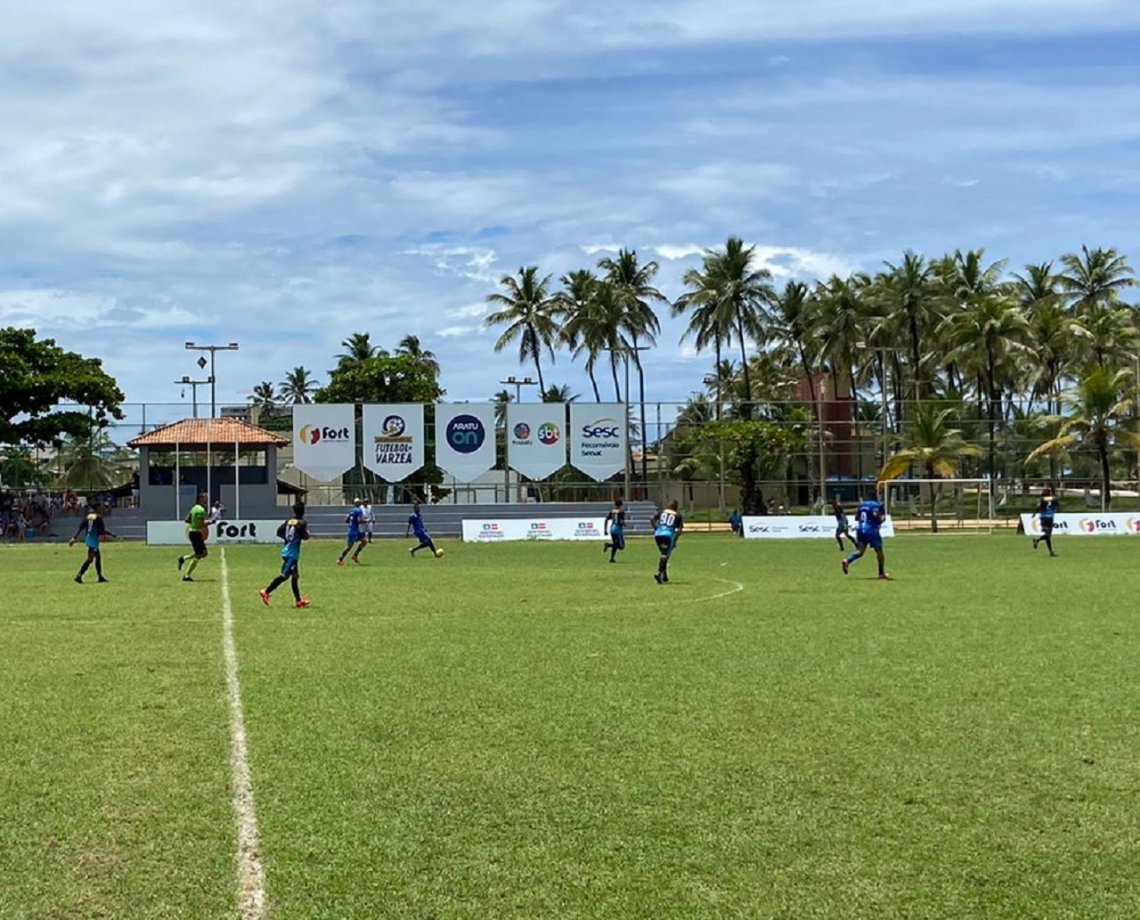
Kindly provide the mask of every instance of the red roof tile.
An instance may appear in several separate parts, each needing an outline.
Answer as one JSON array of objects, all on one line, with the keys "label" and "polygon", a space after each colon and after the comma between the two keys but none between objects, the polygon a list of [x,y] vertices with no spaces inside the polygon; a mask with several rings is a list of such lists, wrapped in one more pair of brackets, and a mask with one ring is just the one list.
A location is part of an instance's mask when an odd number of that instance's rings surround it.
[{"label": "red roof tile", "polygon": [[208,444],[231,445],[235,443],[244,448],[288,445],[288,439],[238,419],[221,418],[217,419],[188,419],[163,426],[129,441],[128,446],[132,448],[141,447],[171,449],[176,445],[185,449],[204,446]]}]

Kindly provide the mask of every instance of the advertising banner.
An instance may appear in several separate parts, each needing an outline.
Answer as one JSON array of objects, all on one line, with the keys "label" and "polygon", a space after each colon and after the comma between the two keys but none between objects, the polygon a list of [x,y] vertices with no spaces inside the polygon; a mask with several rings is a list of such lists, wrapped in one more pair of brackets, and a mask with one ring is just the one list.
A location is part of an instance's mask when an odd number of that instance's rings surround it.
[{"label": "advertising banner", "polygon": [[[218,521],[210,524],[206,543],[216,545],[252,544],[271,544],[280,543],[275,533],[287,515],[284,508],[281,520],[251,520],[239,519]],[[147,545],[183,545],[188,543],[185,523],[180,521],[147,521]]]},{"label": "advertising banner", "polygon": [[387,482],[400,482],[424,466],[424,410],[422,404],[364,404],[363,409],[363,444],[364,465]]},{"label": "advertising banner", "polygon": [[296,404],[293,408],[293,433],[294,465],[308,475],[320,481],[330,481],[355,465],[355,431],[354,406],[350,404]]},{"label": "advertising banner", "polygon": [[[1090,512],[1085,514],[1071,513],[1060,513],[1055,515],[1053,535],[1090,536],[1115,536],[1140,534],[1140,513],[1108,513]],[[1020,518],[1025,534],[1031,537],[1041,536],[1040,520],[1030,514],[1021,514]]]},{"label": "advertising banner", "polygon": [[436,462],[439,467],[451,475],[459,482],[471,482],[495,465],[495,418],[494,407],[489,404],[437,404],[436,409],[435,434],[436,442]]},{"label": "advertising banner", "polygon": [[627,444],[626,419],[626,406],[622,404],[586,404],[570,403],[570,463],[578,470],[596,481],[604,481],[625,469]]},{"label": "advertising banner", "polygon": [[604,539],[604,518],[513,519],[463,519],[462,524],[463,541],[489,543],[515,541],[592,541]]},{"label": "advertising banner", "polygon": [[[745,539],[810,539],[817,538],[834,539],[837,523],[833,516],[823,515],[801,516],[771,515],[767,516],[746,516],[742,519]],[[881,526],[880,533],[883,537],[895,537],[892,518],[888,515]],[[853,524],[850,529],[852,536],[856,535]]]},{"label": "advertising banner", "polygon": [[506,420],[507,453],[509,465],[519,473],[532,479],[542,479],[551,475],[566,464],[566,412],[564,403],[539,403],[535,404],[508,404]]}]

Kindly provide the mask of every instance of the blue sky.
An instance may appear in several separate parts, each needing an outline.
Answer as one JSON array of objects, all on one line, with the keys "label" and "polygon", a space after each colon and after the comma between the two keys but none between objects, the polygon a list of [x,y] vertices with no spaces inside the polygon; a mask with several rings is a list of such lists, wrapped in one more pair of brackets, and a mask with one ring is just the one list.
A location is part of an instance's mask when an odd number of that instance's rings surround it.
[{"label": "blue sky", "polygon": [[[238,402],[257,383],[303,363],[323,379],[342,338],[361,330],[388,347],[412,332],[440,356],[449,399],[488,399],[506,375],[525,373],[512,352],[492,353],[496,332],[482,328],[485,300],[500,276],[532,263],[557,277],[626,246],[660,263],[659,285],[670,297],[701,251],[737,234],[752,244],[779,281],[875,268],[909,247],[928,254],[979,246],[1016,268],[1089,245],[1115,246],[1140,262],[1140,171],[1135,152],[1140,141],[1140,4],[1126,0],[718,1],[503,0],[484,4],[287,0],[171,5],[162,18],[133,0],[89,4],[0,2],[6,35],[0,55],[0,324],[31,325],[70,348],[100,356],[132,401],[177,402],[176,377],[198,372],[182,342],[241,342],[241,351],[219,357],[219,401]],[[678,343],[681,326],[664,312],[660,347],[647,361],[650,399],[684,400],[712,362]],[[582,370],[561,353],[547,379],[589,392]]]}]

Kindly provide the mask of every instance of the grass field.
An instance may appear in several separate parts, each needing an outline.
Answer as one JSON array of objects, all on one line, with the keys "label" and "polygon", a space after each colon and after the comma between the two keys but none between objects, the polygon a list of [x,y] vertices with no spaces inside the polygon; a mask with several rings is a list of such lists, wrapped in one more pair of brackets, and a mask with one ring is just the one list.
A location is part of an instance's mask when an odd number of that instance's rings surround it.
[{"label": "grass field", "polygon": [[[764,544],[715,535],[682,539],[668,586],[654,585],[655,549],[635,540],[617,565],[607,565],[598,546],[578,544],[470,546],[447,541],[445,559],[409,558],[403,542],[370,547],[363,566],[337,569],[332,542],[306,546],[302,583],[314,606],[295,611],[285,586],[266,610],[256,594],[278,567],[273,547],[228,548],[225,556],[269,916],[276,918],[1134,918],[1140,915],[1140,730],[1137,719],[1137,540],[1061,538],[1055,560],[1017,536],[901,537],[886,544],[894,582],[876,582],[871,558],[841,576],[838,550],[829,542]],[[237,916],[236,840],[222,628],[222,565],[216,548],[192,585],[178,582],[173,550],[108,544],[106,585],[72,583],[81,547],[0,547],[0,918],[220,918]]]}]

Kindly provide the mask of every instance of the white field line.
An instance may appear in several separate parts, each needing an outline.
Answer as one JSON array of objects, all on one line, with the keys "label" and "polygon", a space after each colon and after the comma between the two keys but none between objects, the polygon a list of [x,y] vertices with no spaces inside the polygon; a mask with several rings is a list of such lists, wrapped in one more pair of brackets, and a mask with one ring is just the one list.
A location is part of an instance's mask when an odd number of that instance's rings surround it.
[{"label": "white field line", "polygon": [[715,580],[730,586],[729,589],[716,594],[700,598],[694,599],[692,603],[711,601],[737,593],[741,592],[745,589],[743,584],[732,580],[720,578],[716,578]]},{"label": "white field line", "polygon": [[247,752],[246,735],[238,672],[238,663],[233,634],[233,616],[230,596],[225,548],[220,550],[222,612],[223,616],[223,643],[227,690],[230,709],[231,739],[231,767],[234,809],[237,829],[237,854],[239,913],[242,920],[260,920],[267,916],[267,905],[264,868],[261,858],[251,777]]}]

